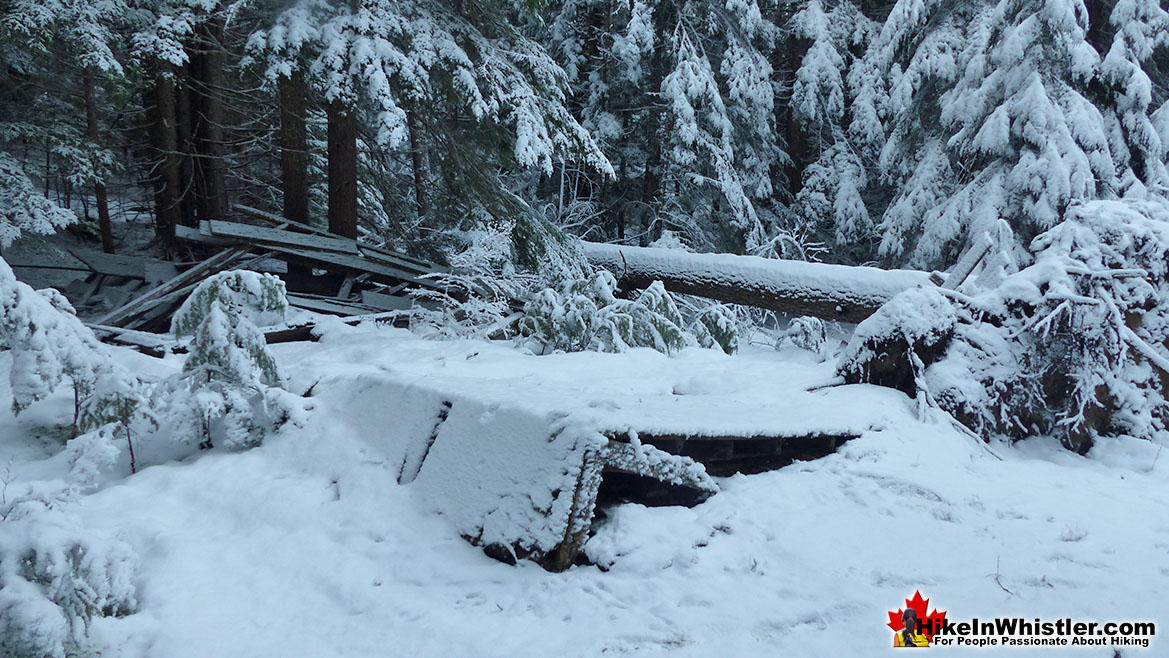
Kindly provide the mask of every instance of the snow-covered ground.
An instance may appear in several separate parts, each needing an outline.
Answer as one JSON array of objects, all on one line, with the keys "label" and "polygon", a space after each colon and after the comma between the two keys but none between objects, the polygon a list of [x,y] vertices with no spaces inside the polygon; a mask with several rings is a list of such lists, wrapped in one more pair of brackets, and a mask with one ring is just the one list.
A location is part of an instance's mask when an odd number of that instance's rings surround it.
[{"label": "snow-covered ground", "polygon": [[[1082,458],[1043,440],[984,446],[940,419],[918,420],[913,402],[897,391],[868,386],[830,387],[832,366],[803,351],[748,348],[732,358],[713,350],[688,349],[671,358],[644,348],[621,354],[526,355],[508,345],[475,341],[426,342],[402,330],[332,327],[322,342],[274,346],[292,390],[300,394],[314,384],[311,417],[303,427],[288,426],[261,446],[245,452],[211,451],[184,462],[157,464],[81,497],[75,508],[87,526],[119,535],[139,554],[137,614],[95,621],[90,633],[103,656],[199,657],[444,656],[868,656],[885,654],[892,643],[887,614],[917,590],[955,619],[1002,616],[1157,621],[1169,634],[1169,455],[1148,441],[1106,440]],[[596,564],[553,574],[523,560],[515,567],[494,561],[467,542],[416,485],[397,485],[400,464],[385,452],[400,424],[369,399],[369,413],[352,413],[377,377],[545,411],[556,408],[613,419],[672,419],[672,423],[744,428],[767,423],[864,431],[835,454],[768,473],[717,480],[722,491],[695,508],[622,506],[608,510],[584,550]],[[70,420],[72,397],[62,391],[16,418],[0,411],[0,464],[9,463],[9,486],[68,476],[60,425]],[[122,361],[158,372],[181,365],[119,351]],[[1113,656],[1113,649],[1068,649],[1032,650],[1047,655]],[[1169,637],[1158,637],[1146,651],[1125,649],[1123,655],[1169,655]],[[11,398],[4,377],[0,400]]]}]

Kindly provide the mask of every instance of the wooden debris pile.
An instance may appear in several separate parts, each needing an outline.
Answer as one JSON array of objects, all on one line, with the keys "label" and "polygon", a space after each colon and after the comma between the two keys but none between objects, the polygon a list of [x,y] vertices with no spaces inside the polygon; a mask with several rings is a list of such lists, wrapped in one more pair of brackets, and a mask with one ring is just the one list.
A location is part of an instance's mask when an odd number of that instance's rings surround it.
[{"label": "wooden debris pile", "polygon": [[[91,323],[104,338],[123,343],[140,337],[137,332],[166,332],[171,314],[200,282],[215,273],[235,269],[253,269],[275,273],[285,281],[290,306],[346,317],[410,309],[412,301],[405,293],[413,288],[437,288],[439,284],[425,276],[450,271],[445,266],[417,259],[402,253],[342,237],[247,206],[236,205],[237,212],[261,223],[213,220],[201,222],[199,227],[176,226],[176,235],[194,245],[194,252],[212,254],[206,259],[186,265],[141,257],[114,255],[76,249],[69,250],[78,261],[64,267],[91,272],[83,289],[74,295],[75,306],[87,302],[106,285],[116,281],[124,291],[126,279],[140,281],[128,299],[120,299]],[[61,263],[47,266],[61,269]]]}]

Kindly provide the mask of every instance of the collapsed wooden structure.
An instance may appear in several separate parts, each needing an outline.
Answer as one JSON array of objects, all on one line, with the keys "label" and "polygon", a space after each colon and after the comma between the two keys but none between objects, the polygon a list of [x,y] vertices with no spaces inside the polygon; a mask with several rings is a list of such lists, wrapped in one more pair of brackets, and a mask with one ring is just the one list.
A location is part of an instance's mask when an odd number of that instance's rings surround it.
[{"label": "collapsed wooden structure", "polygon": [[371,454],[391,472],[399,485],[412,487],[423,504],[444,517],[458,533],[492,557],[510,563],[522,558],[557,572],[583,562],[582,548],[609,507],[628,502],[649,506],[695,506],[720,491],[716,477],[773,470],[799,460],[819,459],[871,428],[864,419],[823,416],[851,399],[852,390],[796,391],[745,419],[740,395],[696,394],[680,412],[676,394],[648,393],[624,405],[566,406],[565,390],[553,382],[534,382],[525,376],[503,391],[485,387],[454,367],[423,379],[380,368],[332,374],[320,387],[320,403],[336,409],[342,417],[361,418],[345,426],[358,440],[369,441]]},{"label": "collapsed wooden structure", "polygon": [[237,205],[236,210],[260,223],[249,223],[215,220],[202,222],[199,228],[176,226],[176,235],[192,245],[192,253],[211,254],[203,260],[189,263],[176,263],[143,257],[107,254],[78,248],[67,249],[72,257],[64,262],[42,263],[17,260],[11,264],[19,268],[43,268],[90,272],[82,288],[71,291],[72,300],[78,307],[109,288],[116,288],[115,303],[91,322],[103,337],[127,336],[126,329],[143,332],[167,331],[170,316],[195,287],[209,276],[231,269],[255,269],[275,273],[285,281],[290,305],[322,313],[346,316],[408,310],[413,303],[406,291],[440,286],[429,276],[448,272],[450,268],[358,240],[348,239],[253,208]]}]

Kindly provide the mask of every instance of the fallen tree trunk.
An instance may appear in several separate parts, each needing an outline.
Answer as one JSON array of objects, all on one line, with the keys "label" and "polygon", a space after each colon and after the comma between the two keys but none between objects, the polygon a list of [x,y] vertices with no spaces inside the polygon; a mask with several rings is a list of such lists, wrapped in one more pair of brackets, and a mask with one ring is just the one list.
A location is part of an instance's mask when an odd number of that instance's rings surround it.
[{"label": "fallen tree trunk", "polygon": [[592,265],[604,268],[613,273],[622,288],[644,288],[659,279],[669,291],[792,314],[812,316],[824,319],[857,323],[870,316],[883,304],[899,292],[921,285],[933,286],[928,272],[896,270],[770,259],[726,254],[697,254],[674,250],[582,242],[585,255]]}]

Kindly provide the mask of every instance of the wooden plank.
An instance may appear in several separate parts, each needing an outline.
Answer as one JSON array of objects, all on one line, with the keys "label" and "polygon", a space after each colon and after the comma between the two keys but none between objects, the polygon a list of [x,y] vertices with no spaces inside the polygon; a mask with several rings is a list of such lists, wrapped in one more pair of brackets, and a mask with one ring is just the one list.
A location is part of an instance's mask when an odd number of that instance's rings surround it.
[{"label": "wooden plank", "polygon": [[343,299],[349,299],[353,286],[355,282],[363,281],[369,276],[366,274],[356,275],[351,272],[345,276],[343,281],[337,292],[336,297]]},{"label": "wooden plank", "polygon": [[78,248],[71,248],[67,251],[86,264],[95,273],[128,278],[145,279],[145,266],[147,259],[143,257],[130,256],[111,254]]},{"label": "wooden plank", "polygon": [[[388,262],[395,261],[404,261],[397,264],[408,269],[420,269],[419,273],[440,272],[450,272],[449,268],[396,251],[361,243],[357,243],[364,256],[374,258],[380,257]],[[337,237],[323,229],[287,219],[281,216],[241,204],[235,204],[234,209],[257,218],[276,224],[282,223],[319,235],[333,238]]]},{"label": "wooden plank", "polygon": [[91,297],[95,294],[105,280],[107,275],[101,274],[94,274],[88,279],[84,292],[79,296],[74,304],[76,306],[80,306],[89,301]]},{"label": "wooden plank", "polygon": [[[39,269],[46,269],[88,272],[92,272],[92,268],[72,254],[67,252],[60,255],[39,254],[35,256],[9,253],[3,255],[4,260],[13,268]],[[69,261],[61,260],[53,260],[57,258],[67,258]]]},{"label": "wooden plank", "polygon": [[175,264],[165,261],[147,260],[145,264],[145,279],[147,284],[152,285],[157,285],[173,278],[178,275],[178,270]]},{"label": "wooden plank", "polygon": [[410,298],[368,291],[362,291],[361,294],[362,303],[380,310],[408,310],[413,307],[413,302]]},{"label": "wooden plank", "polygon": [[133,348],[142,353],[157,358],[161,358],[168,354],[181,354],[189,352],[187,348],[171,338],[157,334],[124,329],[124,328],[85,323],[101,341]]},{"label": "wooden plank", "polygon": [[293,294],[287,295],[288,303],[295,307],[320,312],[346,316],[364,313],[372,313],[379,310],[365,306],[332,298],[328,298]]},{"label": "wooden plank", "polygon": [[337,237],[326,230],[299,222],[243,204],[234,204],[233,208],[243,213],[278,225],[283,224],[290,226],[312,233],[328,237]]},{"label": "wooden plank", "polygon": [[408,284],[402,283],[392,286],[386,285],[380,286],[373,291],[375,292],[387,295],[395,295],[408,287]]},{"label": "wooden plank", "polygon": [[281,253],[302,258],[307,260],[316,261],[372,274],[415,285],[437,289],[437,285],[433,282],[423,279],[418,279],[411,273],[390,265],[373,261],[355,256],[326,252],[316,252],[293,248],[280,245],[271,244],[266,246]]},{"label": "wooden plank", "polygon": [[966,280],[991,249],[992,245],[989,235],[983,233],[975,238],[974,242],[967,251],[960,259],[941,287],[946,289],[955,290]]},{"label": "wooden plank", "polygon": [[289,342],[316,341],[317,337],[312,333],[315,328],[315,324],[303,324],[294,326],[275,329],[270,329],[264,332],[266,344],[276,344]]},{"label": "wooden plank", "polygon": [[218,238],[204,233],[199,229],[187,226],[179,225],[174,227],[176,235],[179,238],[211,246],[228,247],[236,243],[232,240],[222,238]]},{"label": "wooden plank", "polygon": [[257,243],[335,252],[356,256],[360,255],[356,242],[345,238],[310,235],[283,230],[216,220],[211,220],[207,222],[211,236],[233,239],[250,243]]},{"label": "wooden plank", "polygon": [[431,263],[410,257],[400,253],[359,243],[358,247],[364,256],[384,262],[397,265],[406,269],[414,271],[418,274],[439,273],[450,273],[450,268],[435,263]]}]

